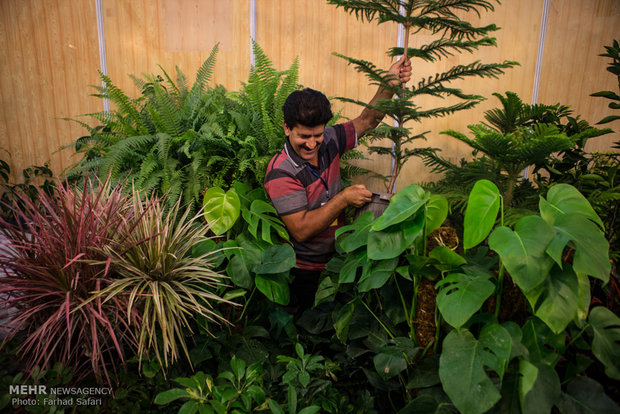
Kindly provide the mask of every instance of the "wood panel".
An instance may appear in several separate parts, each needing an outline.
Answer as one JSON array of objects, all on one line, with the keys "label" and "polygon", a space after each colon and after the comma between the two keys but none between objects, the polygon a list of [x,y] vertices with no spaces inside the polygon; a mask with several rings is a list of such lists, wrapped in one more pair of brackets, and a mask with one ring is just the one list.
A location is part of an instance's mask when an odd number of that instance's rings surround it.
[{"label": "wood panel", "polygon": [[[618,78],[605,70],[612,59],[598,56],[606,51],[604,46],[611,46],[614,39],[620,40],[620,0],[552,0],[550,5],[547,39],[545,46],[539,101],[543,103],[554,104],[558,102],[572,107],[575,116],[579,115],[592,125],[614,112],[606,106],[612,101],[603,98],[591,97],[592,93],[604,90],[611,90],[618,93]],[[589,151],[599,151],[609,149],[613,142],[620,140],[620,134],[618,132],[590,140],[585,148]],[[620,132],[620,120],[606,125]]]},{"label": "wood panel", "polygon": [[85,132],[81,126],[60,119],[101,109],[97,99],[88,97],[88,85],[98,82],[96,71],[99,65],[95,8],[93,0],[1,0],[0,5],[0,48],[4,56],[0,64],[0,152],[0,158],[11,164],[13,180],[20,180],[22,168],[48,162],[56,174],[70,164],[70,151],[56,152],[60,147],[73,141]]},{"label": "wood panel", "polygon": [[240,81],[247,80],[250,64],[249,2],[245,0],[222,1],[217,0],[107,0],[104,3],[104,22],[108,61],[108,72],[113,82],[132,97],[138,94],[129,75],[140,75],[144,73],[161,73],[159,65],[174,79],[176,66],[187,76],[189,82],[193,82],[197,70],[208,56],[214,46],[219,42],[219,50],[211,84],[222,84],[229,90],[238,90]]},{"label": "wood panel", "polygon": [[[0,47],[5,57],[0,63],[0,149],[0,158],[10,160],[15,178],[24,167],[49,161],[55,173],[70,165],[69,151],[55,153],[59,146],[71,143],[86,132],[81,126],[59,119],[102,110],[102,100],[88,96],[93,91],[88,85],[98,84],[99,60],[95,0],[1,0],[0,5]],[[158,63],[172,75],[177,65],[191,81],[216,41],[221,43],[212,83],[222,84],[229,90],[239,90],[239,82],[247,80],[250,62],[250,6],[248,0],[103,0],[103,11],[109,75],[116,84],[132,96],[138,95],[128,74],[159,73]],[[397,27],[392,24],[363,23],[323,0],[257,0],[257,40],[278,69],[288,68],[296,56],[300,61],[300,83],[324,91],[327,95],[369,100],[374,93],[366,78],[331,52],[368,60],[386,69],[391,62],[384,52],[397,43]],[[620,0],[552,0],[538,102],[570,104],[582,118],[594,123],[610,113],[605,99],[588,97],[593,92],[617,88],[614,77],[605,70],[608,59],[597,56],[614,40],[620,38]],[[522,64],[496,79],[470,79],[460,84],[465,92],[480,94],[489,99],[476,108],[409,127],[422,131],[431,131],[424,145],[442,148],[444,156],[454,161],[471,155],[467,146],[439,133],[447,128],[465,132],[467,125],[480,122],[484,111],[498,105],[493,92],[515,91],[526,102],[531,101],[543,0],[505,1],[492,13],[483,14],[479,24],[495,23],[503,29],[495,33],[498,48],[485,48],[472,55],[458,55],[435,64],[416,64],[413,82],[458,64],[515,60]],[[402,173],[398,186],[436,179],[419,160],[412,160]],[[617,134],[592,140],[588,149],[606,149],[619,138]],[[385,173],[389,170],[389,160],[374,158],[360,165]],[[348,117],[356,116],[361,108],[334,100],[334,107]],[[411,38],[412,44],[420,46],[430,40],[420,35]],[[422,98],[417,104],[424,108],[435,106],[436,102]],[[377,183],[369,180],[377,191]]]}]

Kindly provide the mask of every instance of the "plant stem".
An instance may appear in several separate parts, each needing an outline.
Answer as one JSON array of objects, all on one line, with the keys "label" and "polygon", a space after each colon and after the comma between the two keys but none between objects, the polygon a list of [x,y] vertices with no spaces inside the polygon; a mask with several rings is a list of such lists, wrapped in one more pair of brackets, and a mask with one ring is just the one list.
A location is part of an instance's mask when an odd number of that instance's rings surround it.
[{"label": "plant stem", "polygon": [[370,308],[366,302],[362,299],[361,301],[362,303],[371,314],[378,322],[386,332],[391,338],[391,339],[395,339],[395,337],[391,332],[389,329],[380,319]]},{"label": "plant stem", "polygon": [[408,316],[407,306],[403,295],[397,280],[397,276],[393,276],[394,278],[394,282],[395,284],[401,300],[401,302],[406,319],[409,326],[412,327],[412,321],[409,315]]},{"label": "plant stem", "polygon": [[501,260],[500,258],[499,265],[499,269],[497,285],[496,300],[496,304],[495,311],[494,313],[496,318],[498,318],[500,308],[503,289],[504,271],[505,269]]}]

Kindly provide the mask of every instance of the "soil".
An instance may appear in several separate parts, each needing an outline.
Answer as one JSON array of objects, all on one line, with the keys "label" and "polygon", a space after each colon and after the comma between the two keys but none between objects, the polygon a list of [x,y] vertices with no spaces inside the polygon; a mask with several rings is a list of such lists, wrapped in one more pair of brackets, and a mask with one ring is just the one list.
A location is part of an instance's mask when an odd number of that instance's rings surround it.
[{"label": "soil", "polygon": [[[414,321],[416,338],[418,346],[425,347],[430,344],[435,340],[436,329],[435,318],[436,300],[437,292],[434,287],[435,282],[422,277],[418,287],[416,308]],[[459,244],[458,236],[455,229],[450,227],[441,227],[431,232],[427,237],[427,253],[436,247],[441,246],[446,246],[454,250]]]},{"label": "soil", "polygon": [[428,254],[430,251],[439,246],[446,246],[454,250],[459,244],[459,240],[457,232],[454,228],[450,227],[440,227],[428,234],[427,239],[427,248],[426,253]]},{"label": "soil", "polygon": [[417,299],[414,325],[416,338],[418,346],[425,347],[430,344],[435,340],[436,327],[435,320],[435,316],[436,298],[437,292],[434,288],[434,282],[422,277],[417,293]]}]

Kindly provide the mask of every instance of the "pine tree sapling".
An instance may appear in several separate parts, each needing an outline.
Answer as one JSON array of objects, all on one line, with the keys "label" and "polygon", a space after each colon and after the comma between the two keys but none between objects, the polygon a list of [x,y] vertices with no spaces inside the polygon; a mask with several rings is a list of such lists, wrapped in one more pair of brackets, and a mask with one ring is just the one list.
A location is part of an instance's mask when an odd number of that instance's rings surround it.
[{"label": "pine tree sapling", "polygon": [[[394,192],[396,179],[411,156],[425,156],[437,150],[432,148],[411,148],[410,144],[419,139],[424,139],[428,131],[415,133],[405,126],[410,121],[421,122],[425,118],[442,117],[460,110],[469,109],[484,99],[482,96],[466,94],[459,89],[446,86],[453,81],[473,77],[498,77],[506,69],[516,66],[516,62],[506,61],[502,63],[483,64],[477,61],[470,64],[454,66],[445,72],[421,78],[417,85],[406,87],[395,83],[386,71],[378,69],[373,63],[341,55],[336,55],[345,59],[368,77],[372,84],[391,90],[397,96],[393,99],[380,101],[371,107],[396,120],[396,127],[383,122],[377,129],[368,134],[370,142],[388,137],[391,146],[369,146],[369,152],[392,157],[393,167],[389,177],[385,177],[387,191]],[[458,16],[462,13],[472,12],[479,15],[481,11],[493,11],[495,0],[470,0],[452,1],[420,0],[328,0],[328,3],[341,7],[361,20],[375,21],[379,24],[391,21],[404,26],[404,47],[393,47],[388,53],[392,56],[403,55],[403,58],[434,62],[457,53],[472,52],[483,46],[494,46],[497,42],[488,34],[499,29],[494,25],[477,27]],[[425,109],[414,103],[415,98],[423,96],[454,97],[461,101],[449,106]],[[409,47],[409,38],[418,34],[430,35],[436,40],[416,48]],[[339,99],[369,107],[365,102],[344,98]]]}]

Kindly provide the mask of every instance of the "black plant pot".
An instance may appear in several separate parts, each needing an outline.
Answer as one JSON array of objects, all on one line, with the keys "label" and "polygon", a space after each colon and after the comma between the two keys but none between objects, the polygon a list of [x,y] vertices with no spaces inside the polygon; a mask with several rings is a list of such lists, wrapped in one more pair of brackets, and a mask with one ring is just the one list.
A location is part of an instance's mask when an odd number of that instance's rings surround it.
[{"label": "black plant pot", "polygon": [[374,217],[377,218],[382,215],[385,210],[389,204],[390,200],[393,195],[392,193],[373,193],[371,201],[365,205],[357,209],[355,213],[355,220],[363,213],[367,211],[373,212]]}]

